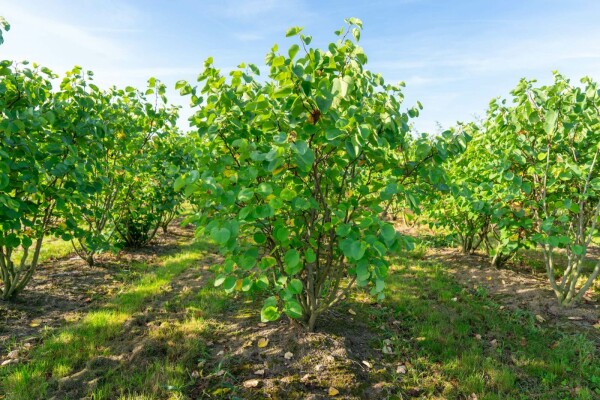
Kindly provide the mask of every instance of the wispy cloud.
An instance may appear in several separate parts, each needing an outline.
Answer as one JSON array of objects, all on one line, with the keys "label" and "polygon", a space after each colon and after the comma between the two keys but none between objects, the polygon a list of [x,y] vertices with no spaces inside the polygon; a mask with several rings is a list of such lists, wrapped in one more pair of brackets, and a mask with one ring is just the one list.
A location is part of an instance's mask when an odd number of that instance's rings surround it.
[{"label": "wispy cloud", "polygon": [[274,42],[283,48],[294,39],[284,39],[285,29],[293,25],[305,26],[307,34],[314,35],[313,46],[324,47],[335,38],[331,32],[343,25],[343,19],[352,16],[360,18],[366,23],[361,42],[369,59],[368,68],[383,75],[388,82],[406,81],[406,106],[420,100],[425,108],[415,123],[420,130],[435,130],[437,120],[446,127],[458,120],[468,120],[484,111],[490,98],[507,94],[520,77],[537,78],[544,83],[552,79],[551,71],[557,68],[575,81],[584,74],[600,80],[600,27],[597,22],[600,4],[597,0],[577,0],[568,3],[552,0],[507,0],[500,2],[409,0],[374,0],[367,2],[292,0],[223,0],[208,2],[181,0],[174,2],[143,2],[139,0],[86,0],[75,2],[68,0],[0,0],[0,13],[14,25],[0,51],[1,58],[33,60],[62,72],[76,63],[94,71],[98,83],[144,87],[148,76],[155,76],[170,84],[179,79],[193,80],[201,70],[203,59],[212,55],[224,75],[241,62],[250,62],[262,67],[265,54]]},{"label": "wispy cloud", "polygon": [[61,54],[77,55],[81,58],[98,57],[109,61],[126,60],[130,57],[130,50],[117,41],[95,33],[91,30],[80,26],[69,24],[30,10],[8,1],[0,1],[3,14],[12,23],[12,29],[7,36],[6,47],[16,59],[29,59],[33,53],[39,55],[44,59],[36,61],[53,64],[59,64],[64,67],[63,63],[55,63],[61,58]]}]

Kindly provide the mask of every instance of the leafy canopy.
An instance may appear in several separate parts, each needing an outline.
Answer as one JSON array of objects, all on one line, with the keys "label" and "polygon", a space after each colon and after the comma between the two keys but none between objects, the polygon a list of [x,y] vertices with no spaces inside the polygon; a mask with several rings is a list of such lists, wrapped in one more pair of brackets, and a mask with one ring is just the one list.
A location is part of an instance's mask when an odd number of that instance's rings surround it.
[{"label": "leafy canopy", "polygon": [[339,38],[325,49],[309,47],[313,39],[297,27],[289,29],[286,36],[300,38],[284,52],[276,44],[266,56],[268,78],[260,79],[261,70],[255,65],[242,64],[226,78],[209,58],[198,80],[203,85],[195,88],[184,82],[177,83],[182,93],[191,95],[192,105],[202,105],[191,119],[199,134],[203,168],[181,177],[175,185],[194,197],[200,211],[195,219],[203,231],[219,245],[225,256],[224,262],[216,268],[216,284],[228,292],[261,290],[270,293],[261,312],[262,320],[274,320],[284,313],[313,329],[317,316],[344,297],[354,284],[366,288],[381,300],[389,267],[385,255],[406,245],[406,240],[398,235],[393,226],[379,218],[387,204],[400,196],[415,206],[419,203],[410,185],[419,178],[429,179],[436,185],[443,185],[443,172],[435,165],[461,146],[453,137],[444,137],[435,144],[425,138],[415,139],[409,134],[411,116],[418,116],[418,107],[402,113],[402,85],[386,84],[382,76],[365,69],[367,58],[359,44],[362,21],[351,17],[343,29],[336,32]]}]

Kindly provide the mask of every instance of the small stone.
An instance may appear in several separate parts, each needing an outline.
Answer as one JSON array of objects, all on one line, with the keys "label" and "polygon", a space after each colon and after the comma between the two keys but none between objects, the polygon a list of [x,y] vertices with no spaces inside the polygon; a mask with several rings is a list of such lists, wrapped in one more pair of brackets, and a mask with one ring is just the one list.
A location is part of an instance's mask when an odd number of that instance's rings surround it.
[{"label": "small stone", "polygon": [[264,369],[260,369],[253,372],[255,373],[253,374],[263,376],[265,374],[265,370]]},{"label": "small stone", "polygon": [[407,367],[405,365],[401,365],[397,367],[396,372],[398,374],[406,374],[407,370]]},{"label": "small stone", "polygon": [[545,322],[545,320],[541,315],[537,314],[536,313],[535,317],[538,322],[541,323]]},{"label": "small stone", "polygon": [[372,368],[372,364],[369,362],[365,360],[363,360],[362,363],[364,365],[368,368],[370,369]]},{"label": "small stone", "polygon": [[393,352],[393,351],[390,339],[386,339],[383,341],[383,345],[382,352],[385,354],[392,354]]},{"label": "small stone", "polygon": [[498,346],[498,343],[496,339],[492,339],[494,340],[490,341],[490,345],[495,348]]},{"label": "small stone", "polygon": [[284,358],[287,360],[289,360],[293,358],[294,354],[290,352],[286,352],[284,355]]},{"label": "small stone", "polygon": [[255,388],[259,386],[260,382],[258,379],[251,379],[243,382],[243,386],[246,388]]},{"label": "small stone", "polygon": [[475,334],[474,336],[476,340],[482,340],[482,336],[479,334]]}]

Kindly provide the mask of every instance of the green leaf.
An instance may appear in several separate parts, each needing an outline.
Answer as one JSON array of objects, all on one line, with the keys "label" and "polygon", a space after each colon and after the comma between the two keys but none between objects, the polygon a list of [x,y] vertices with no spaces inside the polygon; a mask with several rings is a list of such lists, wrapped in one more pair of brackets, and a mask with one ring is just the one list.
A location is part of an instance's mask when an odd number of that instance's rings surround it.
[{"label": "green leaf", "polygon": [[231,233],[229,229],[222,227],[224,228],[214,228],[211,232],[211,238],[216,242],[221,245],[225,244],[230,238],[231,237]]},{"label": "green leaf", "polygon": [[299,280],[294,278],[289,282],[288,286],[292,294],[299,294],[302,292],[303,286],[302,281]]},{"label": "green leaf", "polygon": [[287,97],[288,96],[292,94],[293,90],[294,89],[290,86],[285,86],[287,87],[280,87],[276,88],[272,96],[274,99]]},{"label": "green leaf", "polygon": [[286,32],[286,37],[289,37],[294,36],[300,33],[303,29],[302,27],[297,26],[289,28]]},{"label": "green leaf", "polygon": [[243,201],[241,202],[246,202],[252,199],[254,195],[254,191],[252,189],[248,188],[244,188],[239,192],[238,196],[238,200]]},{"label": "green leaf", "polygon": [[298,301],[292,298],[284,302],[284,310],[285,314],[289,316],[291,318],[297,319],[301,318],[303,314],[301,305]]},{"label": "green leaf", "polygon": [[386,242],[390,242],[394,240],[396,237],[396,231],[393,225],[391,224],[384,224],[381,228],[381,234],[383,238]]},{"label": "green leaf", "polygon": [[23,236],[21,239],[21,246],[24,248],[28,248],[32,246],[33,242],[31,238],[27,236]]},{"label": "green leaf", "polygon": [[239,259],[239,266],[244,270],[250,270],[256,263],[256,258],[251,256],[244,256]]},{"label": "green leaf", "polygon": [[294,59],[294,58],[297,54],[300,48],[299,47],[297,44],[294,44],[289,48],[288,53],[290,59]]},{"label": "green leaf", "polygon": [[289,231],[285,226],[280,226],[275,229],[274,234],[276,239],[282,242],[288,241]]},{"label": "green leaf", "polygon": [[370,273],[368,269],[368,264],[366,263],[359,263],[356,268],[356,272],[357,278],[360,281],[365,281],[369,279],[370,275]]},{"label": "green leaf", "polygon": [[215,287],[221,286],[223,284],[227,277],[225,276],[220,276],[216,278],[214,284]]},{"label": "green leaf", "polygon": [[264,183],[259,184],[258,189],[258,193],[259,193],[264,196],[266,196],[270,195],[273,191],[271,184],[262,182]]},{"label": "green leaf", "polygon": [[339,137],[344,135],[344,133],[342,130],[335,128],[330,128],[326,130],[326,138],[331,141],[336,139]]},{"label": "green leaf", "polygon": [[351,17],[347,19],[346,20],[347,23],[355,25],[359,27],[360,28],[362,28],[363,24],[362,20],[359,19],[355,17]]},{"label": "green leaf", "polygon": [[227,293],[231,292],[235,289],[237,282],[236,278],[232,276],[228,276],[223,282],[222,284],[223,288]]},{"label": "green leaf", "polygon": [[286,253],[284,257],[285,269],[284,267],[286,273],[291,276],[296,274],[300,272],[303,267],[300,263],[300,255],[297,250],[293,249],[289,249]]},{"label": "green leaf", "polygon": [[174,183],[174,190],[176,191],[180,191],[186,184],[186,180],[184,176],[181,176],[177,178]]},{"label": "green leaf", "polygon": [[287,189],[283,189],[280,194],[281,199],[285,200],[286,201],[290,201],[294,200],[297,196],[297,193],[293,190],[289,189],[285,188]]},{"label": "green leaf", "polygon": [[356,260],[360,260],[364,255],[367,247],[365,243],[361,241],[357,240],[352,243],[352,244],[350,248],[350,256]]},{"label": "green leaf", "polygon": [[265,301],[261,310],[261,322],[267,322],[274,321],[280,318],[280,313],[277,304],[277,299],[274,297],[268,297]]},{"label": "green leaf", "polygon": [[254,234],[254,241],[258,244],[262,244],[266,243],[266,236],[265,234],[261,232],[258,232]]},{"label": "green leaf", "polygon": [[316,260],[316,255],[315,251],[311,248],[310,248],[305,251],[305,258],[306,262],[310,263],[314,263]]},{"label": "green leaf", "polygon": [[343,223],[339,225],[338,225],[336,229],[336,234],[341,237],[345,237],[349,235],[351,231],[351,225]]},{"label": "green leaf", "polygon": [[546,112],[544,125],[544,129],[547,134],[551,134],[554,130],[555,129],[558,116],[558,112],[555,110],[550,109]]},{"label": "green leaf", "polygon": [[573,253],[574,254],[580,256],[584,254],[585,250],[584,246],[578,245],[573,245],[571,249]]}]

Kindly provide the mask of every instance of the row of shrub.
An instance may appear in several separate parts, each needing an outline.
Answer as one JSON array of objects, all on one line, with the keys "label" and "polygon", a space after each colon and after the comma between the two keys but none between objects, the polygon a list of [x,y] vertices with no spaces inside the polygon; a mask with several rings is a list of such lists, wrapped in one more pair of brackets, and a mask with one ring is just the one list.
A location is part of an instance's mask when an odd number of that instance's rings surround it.
[{"label": "row of shrub", "polygon": [[[101,90],[93,84],[92,74],[76,67],[64,77],[58,88],[52,86],[57,77],[45,68],[4,61],[0,64],[0,135],[0,265],[3,299],[20,292],[35,270],[42,241],[50,233],[72,241],[76,252],[91,265],[97,253],[123,245],[142,246],[173,218],[184,197],[191,205],[198,232],[213,239],[225,255],[224,263],[214,266],[217,286],[233,291],[267,293],[260,317],[267,322],[285,314],[313,330],[318,317],[357,286],[382,299],[391,252],[411,247],[411,241],[398,233],[384,216],[402,209],[425,213],[434,224],[449,229],[459,237],[465,253],[485,248],[495,266],[505,265],[520,249],[540,246],[553,290],[565,306],[580,300],[600,272],[600,263],[584,278],[583,266],[589,248],[598,231],[600,180],[598,174],[600,95],[596,83],[586,78],[579,87],[557,74],[553,85],[537,87],[533,81],[522,81],[513,92],[513,102],[493,100],[485,121],[463,125],[436,135],[415,135],[410,122],[419,115],[421,104],[402,112],[402,84],[391,84],[366,68],[367,58],[359,44],[363,22],[351,17],[326,49],[310,47],[313,39],[294,26],[285,35],[297,41],[282,52],[276,44],[266,56],[267,78],[254,64],[242,64],[225,77],[209,57],[196,85],[180,80],[175,88],[189,98],[196,112],[190,119],[192,132],[184,136],[177,128],[177,110],[166,105],[165,86],[151,78],[145,94],[133,88]],[[566,252],[568,264],[557,269],[557,253]]]},{"label": "row of shrub", "polygon": [[472,139],[465,152],[444,164],[453,185],[451,190],[426,206],[428,216],[435,225],[445,227],[459,236],[464,253],[472,253],[481,248],[485,249],[493,266],[501,267],[514,258],[521,249],[534,248],[541,250],[549,282],[561,305],[571,305],[579,301],[593,284],[600,273],[600,262],[586,268],[586,260],[590,247],[597,238],[600,208],[600,92],[597,83],[588,78],[582,79],[582,85],[574,85],[562,75],[556,73],[552,84],[540,86],[533,81],[522,80],[512,92],[512,100],[498,99],[492,101],[485,120],[463,127]]},{"label": "row of shrub", "polygon": [[93,73],[76,66],[61,79],[49,69],[25,62],[20,63],[0,60],[0,275],[0,298],[8,299],[22,291],[36,269],[43,240],[50,234],[72,242],[74,251],[91,266],[98,252],[118,249],[124,246],[142,246],[148,243],[160,227],[166,227],[181,205],[182,194],[174,191],[173,181],[193,164],[188,140],[177,128],[178,109],[166,105],[165,85],[151,78],[145,94],[132,87],[101,89],[93,83]]}]

